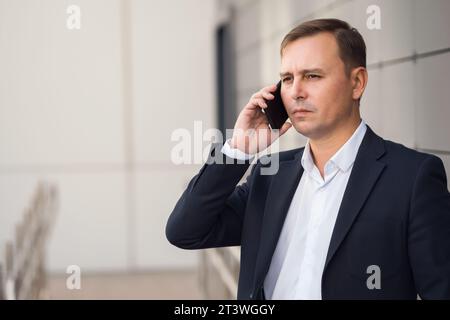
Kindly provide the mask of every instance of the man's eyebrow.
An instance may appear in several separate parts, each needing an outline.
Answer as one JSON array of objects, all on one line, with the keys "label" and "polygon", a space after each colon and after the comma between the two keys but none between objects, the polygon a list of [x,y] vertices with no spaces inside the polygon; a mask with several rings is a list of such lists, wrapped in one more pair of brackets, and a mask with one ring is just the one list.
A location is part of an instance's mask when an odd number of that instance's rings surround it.
[{"label": "man's eyebrow", "polygon": [[[313,69],[305,69],[301,70],[298,72],[299,74],[314,73],[324,73],[323,69],[319,68],[315,68]],[[290,72],[281,72],[280,75],[281,78],[285,76],[292,75],[292,73]]]}]

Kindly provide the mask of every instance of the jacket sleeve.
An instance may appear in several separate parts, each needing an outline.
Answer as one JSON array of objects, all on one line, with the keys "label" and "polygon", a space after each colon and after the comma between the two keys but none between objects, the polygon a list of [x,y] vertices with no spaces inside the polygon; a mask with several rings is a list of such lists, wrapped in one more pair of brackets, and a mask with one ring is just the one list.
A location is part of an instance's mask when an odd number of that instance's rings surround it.
[{"label": "jacket sleeve", "polygon": [[[232,159],[220,152],[222,145],[213,144],[207,163],[203,166],[197,175],[193,177],[178,201],[168,219],[166,227],[166,237],[171,244],[184,249],[200,249],[216,247],[240,245],[242,224],[248,196],[255,165],[246,182],[239,186],[237,185],[250,165],[249,161],[237,163],[236,159]],[[211,158],[223,160],[214,162]]]},{"label": "jacket sleeve", "polygon": [[410,260],[416,288],[419,295],[422,299],[450,299],[450,195],[447,188],[447,181],[444,167],[441,158],[431,155],[423,161],[417,174],[412,196],[408,230],[408,247]]}]

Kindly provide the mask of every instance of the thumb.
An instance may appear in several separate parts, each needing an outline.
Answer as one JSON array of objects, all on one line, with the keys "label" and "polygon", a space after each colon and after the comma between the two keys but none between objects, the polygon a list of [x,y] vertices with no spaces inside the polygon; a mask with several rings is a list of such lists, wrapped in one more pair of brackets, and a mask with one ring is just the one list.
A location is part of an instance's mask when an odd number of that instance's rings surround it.
[{"label": "thumb", "polygon": [[292,124],[289,122],[285,122],[287,123],[284,123],[280,130],[280,132],[279,136],[283,135],[286,132],[292,127]]}]

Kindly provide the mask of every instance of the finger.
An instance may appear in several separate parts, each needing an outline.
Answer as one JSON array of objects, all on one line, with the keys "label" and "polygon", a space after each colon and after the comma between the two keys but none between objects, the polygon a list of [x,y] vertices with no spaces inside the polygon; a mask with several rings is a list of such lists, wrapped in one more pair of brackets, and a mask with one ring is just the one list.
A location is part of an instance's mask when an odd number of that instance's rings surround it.
[{"label": "finger", "polygon": [[251,99],[257,99],[262,97],[262,91],[261,91],[254,93],[251,97]]},{"label": "finger", "polygon": [[254,111],[259,111],[261,109],[258,98],[251,98],[248,102],[245,108]]},{"label": "finger", "polygon": [[262,89],[264,90],[261,91],[274,92],[277,88],[277,84],[273,84],[273,85],[268,86]]},{"label": "finger", "polygon": [[262,91],[262,95],[264,99],[270,100],[274,99],[274,95],[269,92],[264,91],[263,93]]},{"label": "finger", "polygon": [[252,99],[252,103],[257,106],[260,106],[258,107],[265,109],[263,108],[267,108],[267,105],[263,98],[259,98],[257,99]]}]

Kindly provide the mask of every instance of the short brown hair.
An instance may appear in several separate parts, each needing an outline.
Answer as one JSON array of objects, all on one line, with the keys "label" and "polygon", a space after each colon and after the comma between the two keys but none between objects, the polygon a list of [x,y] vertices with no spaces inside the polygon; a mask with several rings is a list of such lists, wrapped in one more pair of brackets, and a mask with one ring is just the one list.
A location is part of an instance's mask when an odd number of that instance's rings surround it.
[{"label": "short brown hair", "polygon": [[280,55],[282,55],[284,48],[290,43],[300,38],[314,35],[323,32],[328,32],[333,34],[337,42],[339,49],[339,55],[345,66],[347,74],[349,74],[352,68],[361,66],[366,67],[366,46],[363,38],[360,33],[346,22],[338,19],[317,19],[304,22],[293,29],[285,36],[281,44],[280,51]]}]

